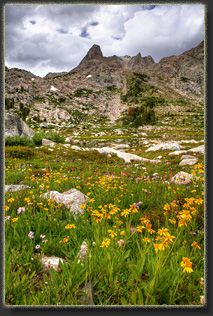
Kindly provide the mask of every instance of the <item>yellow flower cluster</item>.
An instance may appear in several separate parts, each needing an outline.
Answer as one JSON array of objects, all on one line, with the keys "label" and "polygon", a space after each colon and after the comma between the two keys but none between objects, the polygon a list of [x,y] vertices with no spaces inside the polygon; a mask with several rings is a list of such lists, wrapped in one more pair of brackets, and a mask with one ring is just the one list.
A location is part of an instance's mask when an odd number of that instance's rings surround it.
[{"label": "yellow flower cluster", "polygon": [[100,247],[106,247],[107,248],[110,244],[111,240],[107,237],[105,238],[104,239]]},{"label": "yellow flower cluster", "polygon": [[118,234],[113,231],[109,229],[109,230],[106,231],[109,233],[109,234],[111,238],[113,238],[117,236],[117,235]]},{"label": "yellow flower cluster", "polygon": [[64,236],[63,240],[61,240],[60,239],[59,244],[63,243],[67,243],[69,238],[71,237],[69,236],[65,237]]},{"label": "yellow flower cluster", "polygon": [[183,209],[177,216],[178,220],[179,218],[178,227],[187,226],[189,222],[190,224],[193,216],[197,214],[196,206],[199,205],[203,204],[203,199],[201,198],[197,198],[192,197],[188,198],[185,198],[186,203],[183,204]]},{"label": "yellow flower cluster", "polygon": [[160,243],[159,244],[153,243],[156,254],[159,251],[164,251],[166,247],[167,248],[169,247],[169,243],[172,243],[175,238],[175,236],[170,235],[170,234],[167,228],[161,228],[163,229],[159,229],[157,233],[160,236],[157,236],[156,241],[160,241]]},{"label": "yellow flower cluster", "polygon": [[119,220],[120,217],[124,217],[126,218],[129,214],[133,213],[133,214],[137,212],[135,209],[134,204],[133,206],[131,205],[129,209],[122,210],[113,204],[111,203],[109,204],[104,205],[100,205],[98,206],[99,210],[93,210],[93,208],[91,206],[87,207],[87,211],[91,213],[89,214],[94,218],[97,223],[102,221],[104,219],[110,220],[110,219],[114,218],[114,219],[117,223],[119,225],[123,223],[121,220]]},{"label": "yellow flower cluster", "polygon": [[65,226],[65,229],[69,229],[76,228],[76,225],[74,224],[69,224]]},{"label": "yellow flower cluster", "polygon": [[184,268],[183,272],[192,273],[193,271],[192,266],[192,262],[187,257],[183,257],[182,260],[181,264],[180,264],[182,268]]}]

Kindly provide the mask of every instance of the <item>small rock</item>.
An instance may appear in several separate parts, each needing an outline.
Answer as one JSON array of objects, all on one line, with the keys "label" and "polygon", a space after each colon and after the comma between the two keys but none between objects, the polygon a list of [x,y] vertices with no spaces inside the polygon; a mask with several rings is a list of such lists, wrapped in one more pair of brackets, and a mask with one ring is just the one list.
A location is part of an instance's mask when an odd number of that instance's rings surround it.
[{"label": "small rock", "polygon": [[127,144],[112,144],[111,147],[116,150],[118,149],[122,149],[129,148],[131,147]]},{"label": "small rock", "polygon": [[191,155],[182,155],[181,158],[181,160],[188,159],[195,159],[197,158]]},{"label": "small rock", "polygon": [[177,155],[185,153],[187,153],[187,151],[185,150],[177,150],[168,154],[169,155]]},{"label": "small rock", "polygon": [[75,145],[71,146],[72,149],[76,151],[82,150],[81,149],[81,148]]},{"label": "small rock", "polygon": [[40,123],[40,128],[47,128],[48,126],[49,125],[45,122],[41,122],[43,123]]},{"label": "small rock", "polygon": [[85,295],[82,295],[81,298],[81,303],[84,305],[94,305],[94,294],[93,287],[91,283],[87,283],[86,286],[83,286],[79,287],[79,291],[85,292]]},{"label": "small rock", "polygon": [[72,137],[71,136],[66,138],[65,137],[65,141],[69,144],[72,144]]},{"label": "small rock", "polygon": [[47,145],[51,146],[55,146],[56,144],[56,143],[48,139],[43,138],[42,141],[42,145],[47,146]]},{"label": "small rock", "polygon": [[64,260],[62,258],[56,257],[49,257],[45,256],[43,257],[42,257],[41,261],[45,269],[46,268],[48,271],[51,267],[55,270],[58,270],[59,266],[59,262],[60,260],[63,264]]},{"label": "small rock", "polygon": [[182,171],[180,171],[180,172],[176,174],[176,175],[172,177],[171,182],[175,184],[187,184],[191,182],[194,178],[197,179],[197,178],[192,175]]},{"label": "small rock", "polygon": [[27,186],[25,185],[15,185],[11,184],[13,185],[5,185],[5,192],[13,192],[25,189]]},{"label": "small rock", "polygon": [[89,249],[87,244],[86,241],[83,241],[82,246],[81,244],[80,250],[78,254],[79,258],[77,263],[80,263],[81,261],[85,261],[86,255]]}]

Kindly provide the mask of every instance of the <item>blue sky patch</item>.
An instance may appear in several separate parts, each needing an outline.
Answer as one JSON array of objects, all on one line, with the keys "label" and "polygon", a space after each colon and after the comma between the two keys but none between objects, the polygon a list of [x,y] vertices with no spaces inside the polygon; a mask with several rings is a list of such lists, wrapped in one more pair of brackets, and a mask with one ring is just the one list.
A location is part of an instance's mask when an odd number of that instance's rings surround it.
[{"label": "blue sky patch", "polygon": [[80,37],[87,38],[89,38],[89,33],[88,33],[86,28],[84,27],[80,35]]},{"label": "blue sky patch", "polygon": [[96,26],[100,24],[96,21],[90,23],[91,26]]},{"label": "blue sky patch", "polygon": [[69,32],[61,28],[56,30],[61,34],[67,34]]}]

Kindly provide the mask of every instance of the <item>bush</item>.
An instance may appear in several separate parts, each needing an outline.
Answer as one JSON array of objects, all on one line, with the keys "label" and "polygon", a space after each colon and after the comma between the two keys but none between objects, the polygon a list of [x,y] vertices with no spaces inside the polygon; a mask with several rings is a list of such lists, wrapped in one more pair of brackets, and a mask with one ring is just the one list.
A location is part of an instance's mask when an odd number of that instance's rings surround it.
[{"label": "bush", "polygon": [[25,137],[15,136],[14,137],[10,136],[5,139],[5,146],[22,146],[33,147],[34,145],[33,141],[30,139]]},{"label": "bush", "polygon": [[46,134],[45,133],[45,138],[46,138],[56,143],[63,143],[65,142],[65,138],[64,136],[59,134],[55,132],[50,132]]},{"label": "bush", "polygon": [[42,139],[45,138],[45,134],[41,132],[37,132],[39,133],[35,133],[33,137],[33,142],[34,140],[35,145],[40,146],[38,145],[42,145]]},{"label": "bush", "polygon": [[14,107],[14,99],[12,98],[5,98],[5,109],[8,110]]}]

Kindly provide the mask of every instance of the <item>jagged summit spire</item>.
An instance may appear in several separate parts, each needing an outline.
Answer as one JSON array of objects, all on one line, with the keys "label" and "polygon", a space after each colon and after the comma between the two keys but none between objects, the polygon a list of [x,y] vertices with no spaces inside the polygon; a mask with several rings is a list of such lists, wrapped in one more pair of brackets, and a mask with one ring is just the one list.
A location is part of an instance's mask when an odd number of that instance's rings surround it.
[{"label": "jagged summit spire", "polygon": [[103,56],[100,46],[96,44],[94,44],[90,49],[85,57],[86,60],[96,59],[99,58],[103,58]]}]

